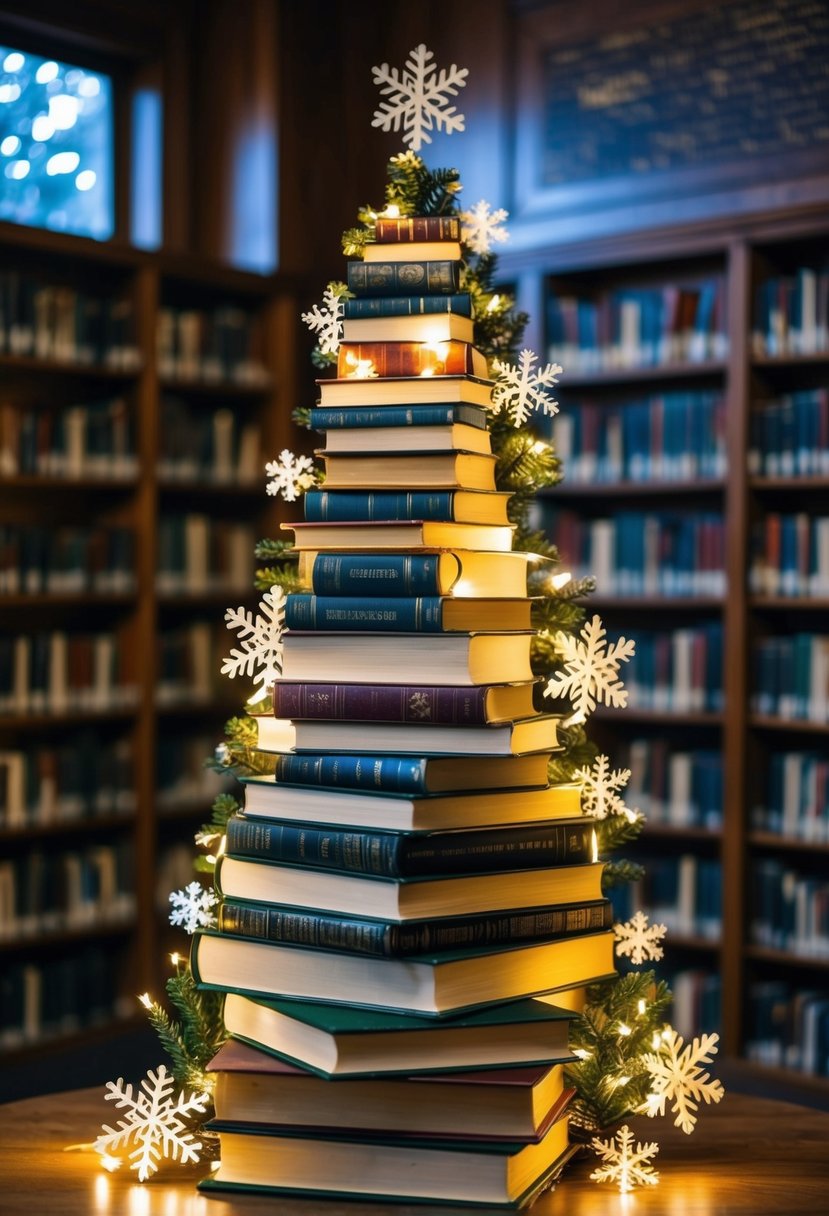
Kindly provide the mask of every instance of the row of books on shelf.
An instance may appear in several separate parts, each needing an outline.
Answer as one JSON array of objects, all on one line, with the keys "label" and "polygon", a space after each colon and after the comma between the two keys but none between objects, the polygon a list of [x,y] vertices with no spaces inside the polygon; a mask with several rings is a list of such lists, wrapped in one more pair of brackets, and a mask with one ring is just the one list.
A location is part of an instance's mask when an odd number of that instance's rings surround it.
[{"label": "row of books on shelf", "polygon": [[180,483],[200,482],[218,485],[249,485],[259,482],[263,474],[263,463],[260,457],[259,427],[255,422],[241,420],[228,408],[209,409],[195,408],[188,402],[165,394],[162,398],[157,473],[159,480]]},{"label": "row of books on shelf", "polygon": [[768,637],[755,643],[752,655],[752,667],[754,674],[754,689],[751,699],[752,711],[759,715],[821,723],[829,722],[829,636],[800,632],[784,637]]},{"label": "row of books on shelf", "polygon": [[25,828],[64,824],[130,814],[136,809],[133,751],[129,738],[107,743],[93,732],[79,732],[57,746],[40,745],[23,749],[5,749],[0,752],[0,829],[13,831]]},{"label": "row of books on shelf", "polygon": [[746,1052],[748,1059],[769,1067],[780,1067],[822,1077],[829,1076],[829,990],[814,986],[798,991],[782,980],[765,980],[750,984],[747,1003],[748,1017]]},{"label": "row of books on shelf", "polygon": [[749,589],[756,595],[803,597],[824,597],[829,595],[829,517],[804,513],[786,514],[770,512],[752,525]]},{"label": "row of books on shelf", "polygon": [[121,371],[134,371],[141,363],[135,337],[135,320],[133,302],[128,295],[104,296],[65,285],[50,284],[39,277],[7,268],[0,272],[0,353],[91,365],[101,365]]},{"label": "row of books on shelf", "polygon": [[710,749],[676,750],[663,738],[638,738],[631,741],[627,748],[619,749],[617,760],[630,770],[628,801],[642,812],[650,824],[661,824],[677,827],[702,827],[713,831],[722,827],[723,783],[723,760],[721,751]]},{"label": "row of books on shelf", "polygon": [[768,759],[767,778],[763,784],[763,802],[753,808],[752,823],[756,829],[817,843],[829,843],[829,760],[819,753],[804,751],[772,752]]},{"label": "row of books on shelf", "polygon": [[670,933],[680,936],[719,939],[722,927],[722,865],[720,861],[687,853],[670,857],[647,856],[644,875],[630,884],[619,901],[613,901],[617,911],[620,903],[626,911],[625,918],[641,907],[647,913],[652,923],[663,923]]},{"label": "row of books on shelf", "polygon": [[660,393],[622,403],[570,402],[556,417],[553,429],[556,452],[563,463],[567,484],[613,483],[631,481],[651,482],[722,478],[726,469],[725,440],[725,402],[721,391],[690,390]]},{"label": "row of books on shelf", "polygon": [[137,475],[136,436],[132,410],[122,397],[64,406],[26,405],[0,402],[0,474],[4,476],[33,475],[58,478],[100,478],[129,480]]},{"label": "row of books on shelf", "polygon": [[664,961],[659,963],[659,977],[667,982],[672,994],[672,1000],[668,1017],[673,1028],[687,1041],[703,1033],[718,1032],[721,1025],[722,997],[722,983],[720,975],[707,969],[690,968],[672,972],[664,968]]},{"label": "row of books on shelf", "polygon": [[205,704],[217,690],[218,659],[220,652],[220,642],[215,624],[205,621],[194,621],[182,626],[162,631],[158,638],[158,661],[155,691],[156,702],[159,707],[181,704]]},{"label": "row of books on shelf", "polygon": [[829,474],[829,388],[811,388],[790,393],[775,399],[754,402],[749,416],[748,469],[751,474],[774,477],[817,476]]},{"label": "row of books on shelf", "polygon": [[215,519],[201,513],[167,513],[161,515],[158,526],[158,560],[156,586],[160,594],[194,594],[217,591],[236,592],[248,595],[253,582],[254,564],[255,530],[251,525],[224,519]]},{"label": "row of books on shelf", "polygon": [[206,761],[214,755],[217,740],[215,734],[177,735],[164,733],[158,738],[156,758],[156,805],[160,811],[170,811],[181,805],[198,804],[204,807],[211,805],[217,794],[238,789],[233,778],[222,776],[206,766]]},{"label": "row of books on shelf", "polygon": [[77,711],[102,711],[131,707],[137,700],[137,688],[130,674],[131,666],[123,640],[113,632],[75,633],[53,631],[0,637],[0,714],[67,713]]},{"label": "row of books on shelf", "polygon": [[245,385],[261,386],[268,382],[268,374],[256,349],[256,318],[245,309],[231,305],[223,305],[212,309],[166,306],[159,308],[157,327],[157,365],[160,376],[167,378],[218,383],[224,381]]},{"label": "row of books on shelf", "polygon": [[651,631],[634,630],[625,634],[635,641],[636,651],[629,663],[625,678],[629,708],[673,712],[720,712],[723,707],[723,632],[721,623],[716,621],[694,627],[669,631]]},{"label": "row of books on shelf", "polygon": [[789,952],[804,957],[829,958],[829,883],[824,876],[807,875],[790,865],[773,858],[754,861],[751,871],[751,889],[754,895],[750,927],[752,940],[759,945]]},{"label": "row of books on shelf", "polygon": [[135,1015],[135,998],[132,993],[122,996],[118,994],[116,972],[112,965],[111,951],[98,945],[63,953],[58,957],[22,963],[9,959],[0,971],[0,1001],[4,1014],[0,1027],[0,1050],[10,1051],[26,1045],[35,1045],[109,1023],[115,1018],[125,1019]]},{"label": "row of books on shelf", "polygon": [[724,521],[721,513],[696,513],[620,511],[609,518],[589,519],[574,511],[557,509],[549,513],[546,530],[549,538],[573,568],[575,577],[594,575],[601,594],[620,596],[723,596],[726,590]]},{"label": "row of books on shelf", "polygon": [[816,266],[800,266],[795,273],[770,276],[757,286],[755,294],[755,308],[752,336],[754,354],[775,356],[819,353],[829,350],[829,268]]},{"label": "row of books on shelf", "polygon": [[122,923],[133,916],[135,909],[134,881],[132,875],[133,849],[132,840],[59,853],[35,851],[21,857],[0,862],[0,941]]},{"label": "row of books on shelf", "polygon": [[53,526],[0,524],[0,594],[18,595],[93,593],[102,594],[126,594],[135,590],[135,535],[131,528],[111,526]]},{"label": "row of books on shelf", "polygon": [[636,288],[624,287],[603,294],[600,299],[552,294],[547,298],[547,326],[548,358],[572,372],[590,372],[633,367],[667,365],[678,362],[696,362],[725,359],[728,349],[724,278],[720,276],[697,283]]}]

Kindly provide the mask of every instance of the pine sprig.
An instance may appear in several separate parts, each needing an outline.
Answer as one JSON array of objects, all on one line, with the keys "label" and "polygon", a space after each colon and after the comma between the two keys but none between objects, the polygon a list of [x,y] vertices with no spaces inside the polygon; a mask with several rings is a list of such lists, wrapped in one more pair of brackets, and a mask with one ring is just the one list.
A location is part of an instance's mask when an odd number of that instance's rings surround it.
[{"label": "pine sprig", "polygon": [[427,216],[449,215],[457,211],[457,196],[461,189],[460,176],[457,169],[451,168],[428,169],[423,160],[413,152],[405,152],[390,158],[387,168],[386,204],[396,206],[402,216],[420,215]]},{"label": "pine sprig", "polygon": [[602,888],[605,895],[611,890],[642,878],[645,872],[644,867],[637,863],[623,859],[606,861],[602,875]]},{"label": "pine sprig", "polygon": [[600,856],[605,857],[613,853],[636,840],[640,835],[645,822],[644,816],[637,812],[635,819],[631,820],[625,815],[613,814],[596,822],[597,833]]},{"label": "pine sprig", "polygon": [[259,591],[268,591],[275,585],[281,586],[286,594],[302,589],[302,584],[298,571],[299,552],[293,548],[293,542],[285,540],[275,540],[266,538],[258,542],[255,548],[255,555],[258,560],[268,562],[265,566],[256,568],[254,579],[254,587]]}]

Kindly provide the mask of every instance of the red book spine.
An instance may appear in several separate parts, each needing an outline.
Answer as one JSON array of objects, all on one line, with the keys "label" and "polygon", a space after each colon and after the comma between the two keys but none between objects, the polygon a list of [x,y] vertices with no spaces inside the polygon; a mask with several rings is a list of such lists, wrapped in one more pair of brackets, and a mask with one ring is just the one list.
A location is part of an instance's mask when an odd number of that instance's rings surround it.
[{"label": "red book spine", "polygon": [[443,241],[458,241],[462,238],[460,220],[456,217],[430,217],[405,217],[393,219],[381,217],[376,220],[376,242],[381,244]]},{"label": "red book spine", "polygon": [[481,725],[486,723],[486,687],[410,686],[355,684],[325,684],[277,680],[273,694],[274,715],[279,718],[296,719],[370,721],[409,723],[435,723],[445,725]]},{"label": "red book spine", "polygon": [[342,343],[339,348],[337,378],[353,377],[357,371],[362,375],[393,376],[419,376],[423,374],[446,375],[474,374],[473,349],[469,343],[452,340],[433,344],[411,342]]}]

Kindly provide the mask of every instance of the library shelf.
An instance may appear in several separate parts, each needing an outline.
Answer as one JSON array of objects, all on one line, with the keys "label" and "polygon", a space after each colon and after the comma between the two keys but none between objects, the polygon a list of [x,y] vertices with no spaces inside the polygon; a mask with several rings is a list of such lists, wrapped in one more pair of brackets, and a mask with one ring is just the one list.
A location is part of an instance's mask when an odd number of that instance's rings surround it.
[{"label": "library shelf", "polygon": [[105,1020],[98,1019],[95,1023],[81,1028],[44,1034],[13,1046],[0,1046],[0,1060],[8,1067],[11,1063],[24,1065],[28,1061],[56,1055],[65,1056],[146,1030],[147,1024],[146,1015],[134,1014],[125,1015],[115,1013]]},{"label": "library shelf", "polygon": [[547,501],[557,498],[576,498],[588,500],[598,506],[605,497],[623,498],[658,497],[674,497],[679,494],[700,497],[708,495],[721,495],[726,487],[723,479],[701,479],[693,481],[671,481],[665,480],[613,482],[567,483],[566,479],[555,486],[542,488],[537,497]]},{"label": "library shelf", "polygon": [[702,611],[711,612],[722,611],[724,604],[724,597],[703,595],[695,596],[651,595],[643,596],[603,595],[598,592],[581,601],[588,610],[596,609],[603,611],[618,613],[634,611],[660,611],[691,612]]},{"label": "library shelf", "polygon": [[83,925],[64,929],[28,933],[12,938],[0,938],[0,954],[27,953],[35,951],[43,951],[72,946],[93,939],[126,935],[133,933],[136,928],[136,917],[133,911],[128,915],[121,915],[110,918],[102,916]]},{"label": "library shelf", "polygon": [[57,607],[65,609],[73,608],[96,609],[129,607],[134,604],[139,592],[135,591],[111,593],[101,592],[45,592],[41,594],[14,594],[0,593],[0,606],[3,610],[34,611],[46,608]]},{"label": "library shelf", "polygon": [[[111,1015],[78,1037],[61,1036],[56,1052],[124,1029],[117,1010],[137,992],[158,988],[165,980],[166,961],[159,948],[163,938],[153,910],[164,848],[174,847],[193,855],[193,819],[170,820],[160,841],[157,793],[169,738],[222,737],[221,723],[242,712],[253,687],[228,688],[216,661],[197,684],[219,690],[194,703],[156,704],[163,623],[186,627],[209,619],[213,638],[223,632],[222,611],[232,602],[255,601],[252,587],[178,598],[175,618],[157,588],[160,525],[173,507],[201,512],[222,525],[248,524],[256,537],[279,536],[281,509],[265,492],[264,462],[285,447],[299,451],[308,440],[290,421],[297,402],[302,331],[296,278],[242,271],[198,256],[132,249],[120,240],[105,243],[0,222],[0,259],[5,270],[17,274],[29,300],[60,286],[80,300],[98,300],[104,316],[124,320],[124,328],[94,344],[92,363],[76,319],[72,347],[54,345],[57,335],[43,332],[0,356],[0,378],[13,389],[13,421],[44,417],[43,443],[64,456],[65,420],[59,414],[84,404],[72,418],[76,477],[24,473],[36,466],[28,449],[19,446],[16,425],[6,425],[0,436],[4,469],[0,482],[3,515],[16,525],[52,526],[58,520],[84,527],[98,517],[134,533],[136,591],[127,595],[0,596],[0,635],[10,639],[28,632],[25,614],[31,612],[44,632],[65,632],[69,618],[81,630],[85,613],[117,621],[118,653],[127,657],[126,680],[135,685],[134,701],[107,709],[27,713],[0,712],[0,745],[24,771],[35,771],[38,750],[68,747],[80,730],[129,756],[131,813],[1,832],[0,842],[25,863],[35,851],[60,857],[96,843],[97,833],[112,833],[120,848],[126,841],[133,863],[136,906],[129,924],[92,927],[77,954],[92,952],[99,965],[96,937],[106,934],[106,963],[113,985]],[[211,484],[209,463],[194,482],[165,481],[160,463],[172,396],[185,404],[179,412],[211,427],[234,455],[244,427],[247,470],[239,483]],[[177,326],[174,352],[185,353],[184,336],[199,335],[185,375],[162,363],[158,339],[162,324]],[[117,418],[119,447],[105,446],[117,475],[95,476],[86,471],[101,455],[100,437],[91,424],[100,417]],[[10,1032],[21,1044],[2,1048],[4,1061],[27,1057],[21,1026]],[[218,346],[216,324],[235,326],[234,341]],[[27,1034],[36,1032],[44,1007],[37,1005],[26,1018]],[[27,314],[41,321],[52,314],[45,307]],[[246,478],[262,466],[258,487]],[[185,439],[183,452],[203,450]],[[192,376],[193,356],[205,362]],[[231,439],[227,435],[226,416],[234,418]],[[40,356],[52,348],[60,359]]]},{"label": "library shelf", "polygon": [[781,834],[770,832],[750,831],[747,836],[747,842],[754,847],[773,850],[784,850],[789,852],[814,853],[829,857],[829,841],[816,841],[802,837],[786,836]]},{"label": "library shelf", "polygon": [[714,846],[722,842],[722,829],[676,824],[663,821],[653,821],[648,819],[641,838],[645,844],[654,840],[691,840]]},{"label": "library shelf", "polygon": [[748,726],[753,729],[771,732],[784,732],[815,735],[829,735],[829,722],[822,722],[805,719],[792,719],[761,715],[750,715],[747,721]]},{"label": "library shelf", "polygon": [[233,600],[234,605],[240,601],[253,603],[259,599],[262,595],[248,584],[226,588],[212,588],[201,591],[161,592],[157,593],[157,602],[159,609],[166,611],[193,612],[205,607],[228,607],[228,599]]},{"label": "library shelf", "polygon": [[745,947],[746,958],[756,962],[764,962],[797,968],[801,970],[813,970],[819,972],[829,972],[829,955],[799,953],[795,950],[783,950],[750,944]]},{"label": "library shelf", "polygon": [[629,367],[615,367],[593,371],[575,371],[570,375],[565,368],[556,387],[557,392],[608,387],[612,388],[621,385],[667,381],[722,377],[727,369],[727,362],[720,360],[702,360],[685,362],[670,362]]},{"label": "library shelf", "polygon": [[[643,430],[641,407],[658,395],[684,391],[704,408],[710,393],[725,404],[718,438],[727,475],[722,481],[670,481],[630,484],[568,484],[566,480],[541,494],[544,513],[555,500],[590,521],[629,508],[694,512],[709,502],[724,517],[726,595],[721,604],[724,712],[715,715],[598,708],[590,718],[612,764],[615,747],[626,748],[637,733],[648,741],[663,736],[669,753],[713,746],[722,765],[722,944],[717,970],[722,980],[722,1061],[759,1078],[769,1072],[748,1059],[751,1022],[749,982],[770,975],[787,983],[795,995],[813,985],[829,998],[828,962],[795,959],[783,952],[761,952],[750,940],[751,857],[779,843],[762,844],[751,826],[751,812],[768,783],[771,752],[821,753],[829,722],[784,719],[752,712],[754,673],[751,642],[766,635],[782,638],[812,628],[822,633],[817,617],[829,607],[829,597],[800,598],[754,595],[748,587],[755,523],[768,511],[785,510],[817,516],[829,515],[829,475],[771,476],[752,472],[747,461],[759,434],[758,410],[792,393],[829,391],[829,334],[820,335],[816,353],[761,354],[760,335],[769,327],[762,307],[772,296],[764,287],[775,277],[793,300],[810,271],[824,273],[829,220],[825,196],[819,204],[800,196],[794,182],[785,208],[770,202],[765,210],[708,217],[656,229],[626,230],[571,242],[561,235],[545,237],[543,223],[527,229],[520,249],[500,253],[500,273],[532,320],[525,339],[544,358],[565,364],[556,389],[563,409],[543,433],[554,442],[562,416],[609,410],[623,421],[607,440],[617,461],[666,451],[665,434]],[[709,333],[722,334],[684,363],[621,368],[607,367],[617,357],[594,349],[604,333],[616,341],[617,307],[627,306],[627,357],[668,333],[648,331],[648,308],[641,303],[638,332],[633,317],[645,291],[665,301],[713,279],[724,307]],[[630,618],[615,596],[588,599],[587,604],[616,615],[608,634],[626,632],[636,611],[650,628],[661,609],[667,628],[678,619],[676,602],[630,604]],[[780,1070],[790,1093],[829,1092],[829,1080]],[[579,430],[575,418],[564,434],[577,459],[599,442],[587,426]],[[594,372],[568,371],[564,354],[584,332],[589,341],[580,366],[606,366]],[[706,843],[687,838],[687,850],[705,856]],[[782,318],[793,332],[803,308]],[[779,848],[789,854],[811,846],[796,844]],[[625,408],[639,405],[640,415],[624,418]],[[700,435],[705,414],[694,415]],[[694,453],[707,451],[698,439]]]}]

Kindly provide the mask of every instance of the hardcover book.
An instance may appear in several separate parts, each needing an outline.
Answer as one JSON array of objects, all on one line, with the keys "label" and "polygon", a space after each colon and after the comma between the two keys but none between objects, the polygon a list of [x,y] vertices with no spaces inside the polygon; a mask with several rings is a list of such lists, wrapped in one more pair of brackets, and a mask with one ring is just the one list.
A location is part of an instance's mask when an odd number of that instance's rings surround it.
[{"label": "hardcover book", "polygon": [[613,913],[609,900],[524,910],[512,913],[450,918],[401,925],[394,922],[355,917],[343,917],[280,905],[259,904],[235,900],[224,900],[218,908],[218,927],[220,932],[269,941],[381,957],[399,958],[465,948],[536,941],[611,928]]},{"label": "hardcover book", "polygon": [[388,632],[443,633],[460,631],[493,630],[530,630],[532,601],[527,598],[505,599],[441,597],[437,596],[397,597],[359,597],[318,595],[310,593],[291,593],[287,597],[285,608],[285,625],[288,630]]},{"label": "hardcover book", "polygon": [[532,998],[498,1004],[445,1020],[364,1008],[280,999],[253,998],[230,991],[225,1002],[224,1017],[229,1034],[324,1077],[340,1077],[444,1071],[574,1061],[569,1049],[569,1025],[576,1014],[551,1002],[553,998]]},{"label": "hardcover book", "polygon": [[252,996],[278,996],[373,1007],[434,1016],[453,1015],[472,1008],[594,982],[614,974],[613,952],[614,936],[611,931],[496,949],[474,950],[397,959],[368,957],[290,946],[210,932],[197,933],[192,938],[191,967],[197,985],[206,989],[235,990]]},{"label": "hardcover book", "polygon": [[486,357],[470,343],[451,339],[445,342],[383,341],[369,339],[357,342],[343,340],[338,347],[337,376],[341,378],[410,377],[445,375],[470,375],[485,379],[488,374]]},{"label": "hardcover book", "polygon": [[489,1139],[538,1141],[564,1110],[573,1092],[564,1088],[563,1064],[557,1063],[456,1073],[352,1079],[346,1084],[334,1085],[316,1075],[240,1041],[228,1040],[206,1067],[215,1075],[214,1104],[216,1120],[325,1129],[358,1129],[396,1134],[485,1137]]},{"label": "hardcover book", "polygon": [[227,821],[225,856],[313,867],[317,869],[399,879],[493,872],[590,862],[595,852],[595,821],[588,816],[542,824],[529,823],[487,828],[457,829],[415,833],[388,832],[299,824],[288,821],[261,820],[236,813]]},{"label": "hardcover book", "polygon": [[[480,756],[375,756],[364,752],[348,754],[281,754],[276,761],[276,780],[305,785],[410,794],[418,796],[450,792],[545,786],[549,754],[541,753],[518,757]],[[269,716],[260,716],[256,719],[259,730],[259,748],[265,750],[269,726],[282,722]],[[270,750],[285,752],[284,745]],[[277,729],[274,736],[283,733]]]},{"label": "hardcover book", "polygon": [[[393,315],[373,315],[349,317],[347,311],[343,324],[343,339],[348,342],[379,342],[394,341],[431,343],[457,341],[472,343],[474,339],[474,327],[471,317],[455,312],[443,311]],[[367,304],[375,302],[364,298],[359,301],[345,301],[346,304]],[[393,300],[376,300],[376,303],[393,304]],[[444,297],[450,301],[454,297]]]},{"label": "hardcover book", "polygon": [[460,261],[456,259],[442,260],[410,261],[386,261],[378,262],[350,261],[347,265],[347,284],[350,292],[357,297],[365,296],[432,295],[450,295],[458,292],[460,285]]},{"label": "hardcover book", "polygon": [[[353,453],[361,454],[382,452],[399,453],[404,446],[411,453],[425,453],[462,451],[487,455],[491,454],[491,441],[488,431],[462,423],[451,423],[447,425],[421,426],[414,427],[407,424],[404,434],[400,425],[377,426],[363,426],[356,424],[350,428],[337,428],[325,431],[326,454]],[[311,414],[330,413],[331,411],[313,410]],[[414,406],[404,412],[409,415]],[[397,412],[393,407],[388,413]],[[348,413],[360,413],[356,410]]]},{"label": "hardcover book", "polygon": [[494,724],[536,715],[533,698],[536,682],[487,686],[472,688],[464,686],[383,685],[293,681],[280,678],[275,681],[272,694],[274,717],[280,718],[320,720],[339,719],[364,722],[411,723],[466,726]]},{"label": "hardcover book", "polygon": [[402,294],[393,296],[371,296],[360,298],[343,298],[343,313],[345,320],[367,318],[407,316],[431,316],[449,313],[471,318],[471,297],[467,292],[424,296]]},{"label": "hardcover book", "polygon": [[[305,495],[304,510],[306,523],[336,522],[354,524],[373,522],[418,522],[427,521],[508,526],[507,504],[510,496],[503,492],[488,492],[477,489],[450,489],[397,490],[390,489],[367,492],[355,490],[330,491],[326,489],[309,491]],[[475,545],[466,546],[459,543],[434,547],[476,549]],[[296,523],[285,527],[296,528]]]},{"label": "hardcover book", "polygon": [[314,522],[281,524],[281,529],[294,532],[294,547],[300,551],[325,549],[340,552],[386,551],[413,552],[425,550],[460,549],[485,553],[497,552],[502,554],[511,552],[513,529],[510,525],[467,523],[450,520],[405,519],[397,521],[375,520],[352,521],[340,520],[322,520]]},{"label": "hardcover book", "polygon": [[528,559],[523,553],[477,553],[469,550],[427,554],[385,554],[367,553],[353,554],[304,552],[300,554],[298,572],[301,582],[317,595],[371,597],[381,591],[384,596],[451,595],[456,598],[494,597],[501,598],[521,598],[526,596]]},{"label": "hardcover book", "polygon": [[436,683],[442,679],[450,683],[475,685],[526,681],[534,678],[529,660],[533,632],[480,632],[429,634],[403,633],[380,633],[304,632],[289,630],[284,634],[282,675],[288,680],[322,680],[335,676],[344,682],[358,682],[367,676],[378,683]]},{"label": "hardcover book", "polygon": [[407,451],[401,439],[396,450],[388,452],[381,461],[374,453],[350,452],[346,453],[324,450],[316,452],[324,461],[326,490],[357,488],[373,489],[398,488],[414,491],[423,488],[454,488],[495,493],[495,457],[492,453],[439,452],[425,453]]},{"label": "hardcover book", "polygon": [[365,723],[342,720],[323,721],[297,720],[294,724],[293,748],[298,752],[354,752],[362,748],[369,748],[375,753],[451,755],[472,755],[484,757],[521,756],[536,752],[549,753],[557,749],[557,717],[537,715],[528,719],[481,726],[444,726],[427,723]]},{"label": "hardcover book", "polygon": [[[421,831],[525,822],[540,822],[578,816],[581,810],[581,789],[576,783],[537,788],[474,791],[457,794],[410,796],[383,791],[363,792],[357,790],[321,788],[308,785],[290,785],[271,776],[243,778],[245,813],[260,818],[405,831]],[[543,756],[544,768],[538,764],[538,775],[544,780],[547,757]],[[285,757],[292,761],[309,757]]]},{"label": "hardcover book", "polygon": [[427,216],[391,218],[379,215],[375,223],[375,239],[378,244],[399,244],[406,245],[427,241],[432,242],[461,241],[461,224],[458,216]]},{"label": "hardcover book", "polygon": [[422,434],[430,435],[430,428],[453,427],[458,424],[487,432],[487,412],[484,407],[464,402],[446,403],[437,402],[429,404],[393,406],[314,407],[309,412],[309,421],[312,428],[319,431],[379,428],[385,430],[404,428],[413,428],[416,433],[409,438],[418,443]]},{"label": "hardcover book", "polygon": [[225,898],[277,904],[404,922],[497,911],[536,908],[548,903],[558,904],[600,901],[602,863],[594,862],[521,870],[403,879],[340,872],[222,855],[216,869],[216,890]]},{"label": "hardcover book", "polygon": [[464,402],[486,407],[491,405],[492,381],[467,375],[435,375],[429,376],[372,378],[364,379],[351,378],[318,379],[321,406],[384,406]]},{"label": "hardcover book", "polygon": [[419,263],[439,261],[459,261],[462,257],[460,240],[444,239],[423,239],[410,242],[405,245],[399,242],[370,243],[365,246],[363,253],[363,262],[368,264],[387,263]]}]

